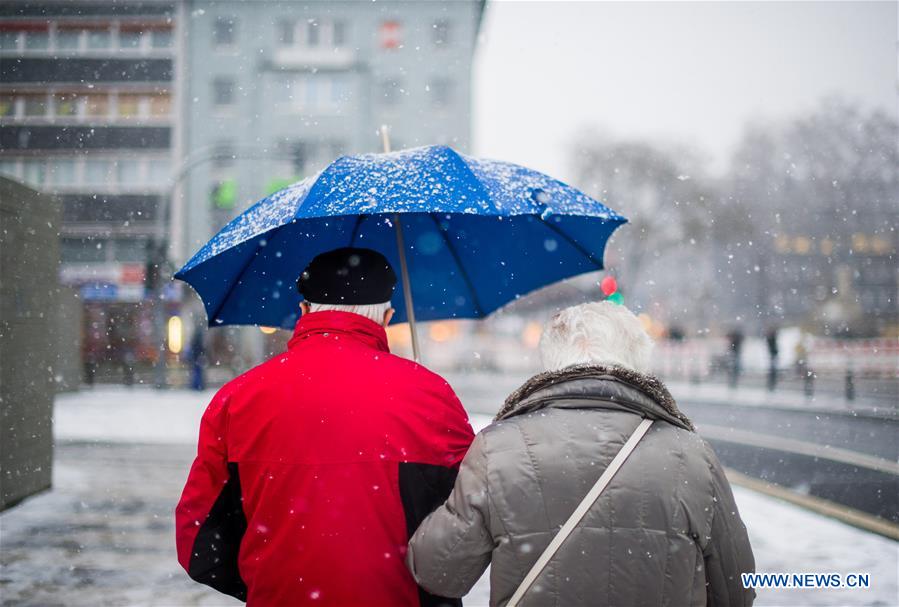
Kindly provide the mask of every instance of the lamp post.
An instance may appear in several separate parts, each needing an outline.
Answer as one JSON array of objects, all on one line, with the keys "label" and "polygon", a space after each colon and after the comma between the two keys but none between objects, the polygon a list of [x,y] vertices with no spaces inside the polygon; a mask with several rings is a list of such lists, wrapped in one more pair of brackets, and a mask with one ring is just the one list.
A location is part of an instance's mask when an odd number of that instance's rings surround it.
[{"label": "lamp post", "polygon": [[[171,219],[171,210],[174,205],[174,197],[177,189],[192,170],[223,155],[221,148],[217,146],[206,146],[185,157],[175,172],[160,201],[156,216],[156,224],[152,240],[148,243],[145,279],[145,288],[150,297],[154,310],[154,340],[158,347],[158,354],[154,368],[154,388],[163,389],[167,387],[167,356],[166,323],[164,293],[165,287],[172,279],[174,267],[169,258]],[[292,155],[260,146],[246,145],[239,145],[230,149],[228,156],[234,159],[253,160],[292,159]]]}]

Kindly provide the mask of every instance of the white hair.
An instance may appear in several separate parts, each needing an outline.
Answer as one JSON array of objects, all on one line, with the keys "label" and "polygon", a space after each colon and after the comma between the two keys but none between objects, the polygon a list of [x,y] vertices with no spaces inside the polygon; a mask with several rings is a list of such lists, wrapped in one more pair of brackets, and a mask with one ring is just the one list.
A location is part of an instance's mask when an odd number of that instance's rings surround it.
[{"label": "white hair", "polygon": [[353,313],[363,316],[379,324],[383,323],[386,312],[392,307],[390,301],[382,303],[359,305],[327,304],[308,302],[310,306],[310,313],[322,311],[341,311]]},{"label": "white hair", "polygon": [[603,301],[583,304],[567,308],[557,314],[545,325],[540,342],[540,353],[545,370],[553,371],[577,364],[617,365],[643,373],[648,372],[653,343],[639,319],[626,307],[610,302]]}]

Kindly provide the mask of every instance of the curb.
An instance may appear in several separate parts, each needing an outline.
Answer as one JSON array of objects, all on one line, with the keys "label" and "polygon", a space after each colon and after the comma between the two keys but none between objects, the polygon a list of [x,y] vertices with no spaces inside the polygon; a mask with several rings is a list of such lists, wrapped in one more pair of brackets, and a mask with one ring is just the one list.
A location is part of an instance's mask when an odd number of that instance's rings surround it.
[{"label": "curb", "polygon": [[867,513],[820,498],[795,492],[784,487],[745,475],[729,468],[725,468],[726,476],[733,484],[771,496],[837,520],[854,527],[894,540],[899,542],[899,525]]}]

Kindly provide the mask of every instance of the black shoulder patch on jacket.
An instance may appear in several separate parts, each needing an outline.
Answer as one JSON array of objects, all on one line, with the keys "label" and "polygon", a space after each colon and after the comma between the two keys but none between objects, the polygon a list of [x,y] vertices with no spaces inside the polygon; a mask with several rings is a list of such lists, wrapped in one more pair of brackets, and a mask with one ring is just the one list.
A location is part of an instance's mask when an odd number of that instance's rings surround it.
[{"label": "black shoulder patch on jacket", "polygon": [[[453,488],[458,469],[429,464],[402,462],[399,466],[399,488],[406,521],[408,537],[411,538],[419,526],[427,516],[446,501]],[[419,586],[420,607],[461,607],[462,603],[460,599],[440,597],[430,594]]]},{"label": "black shoulder patch on jacket", "polygon": [[247,588],[239,573],[238,566],[238,554],[241,541],[247,528],[247,521],[243,509],[240,482],[237,463],[228,462],[229,478],[215,502],[197,535],[193,547],[189,570],[190,578],[246,602]]}]

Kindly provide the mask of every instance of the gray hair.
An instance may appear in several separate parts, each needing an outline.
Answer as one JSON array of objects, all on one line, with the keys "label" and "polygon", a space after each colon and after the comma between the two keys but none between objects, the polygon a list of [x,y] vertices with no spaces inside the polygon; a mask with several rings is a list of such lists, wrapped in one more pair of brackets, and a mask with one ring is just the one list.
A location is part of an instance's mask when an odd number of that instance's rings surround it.
[{"label": "gray hair", "polygon": [[555,315],[545,326],[540,342],[541,360],[546,370],[553,371],[577,364],[597,364],[622,367],[643,373],[649,372],[653,342],[636,316],[624,306],[604,301],[583,304],[567,308]]},{"label": "gray hair", "polygon": [[390,301],[376,304],[355,305],[333,304],[327,304],[308,302],[310,306],[310,312],[329,311],[341,311],[353,313],[363,316],[379,324],[383,323],[386,312],[392,307]]}]

